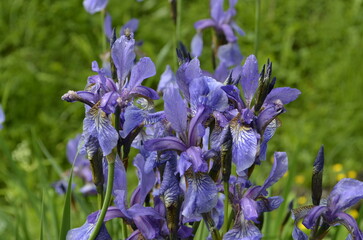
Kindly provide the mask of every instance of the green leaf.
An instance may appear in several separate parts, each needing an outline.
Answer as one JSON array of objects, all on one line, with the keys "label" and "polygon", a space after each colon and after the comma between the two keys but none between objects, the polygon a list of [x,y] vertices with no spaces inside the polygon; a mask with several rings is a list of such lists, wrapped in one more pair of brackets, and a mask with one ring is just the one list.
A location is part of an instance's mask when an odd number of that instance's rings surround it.
[{"label": "green leaf", "polygon": [[66,239],[67,232],[70,230],[71,220],[70,213],[71,213],[70,209],[71,201],[72,181],[73,171],[73,167],[72,167],[67,189],[65,202],[63,210],[62,222],[60,231],[59,240],[63,240]]}]

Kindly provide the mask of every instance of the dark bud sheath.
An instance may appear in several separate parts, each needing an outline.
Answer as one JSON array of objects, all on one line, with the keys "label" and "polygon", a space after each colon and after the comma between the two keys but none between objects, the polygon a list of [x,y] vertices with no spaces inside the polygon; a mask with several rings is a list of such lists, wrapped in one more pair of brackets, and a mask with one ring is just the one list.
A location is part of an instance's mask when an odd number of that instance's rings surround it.
[{"label": "dark bud sheath", "polygon": [[260,74],[259,83],[259,85],[257,91],[257,96],[255,100],[255,112],[258,112],[261,108],[268,94],[270,93],[274,86],[276,81],[276,78],[271,79],[272,69],[272,63],[268,60],[266,65],[264,65],[262,70]]},{"label": "dark bud sheath", "polygon": [[171,13],[171,16],[175,25],[176,25],[177,19],[177,0],[169,0]]},{"label": "dark bud sheath", "polygon": [[104,177],[103,173],[103,169],[102,158],[103,160],[102,152],[99,148],[97,152],[97,153],[92,155],[89,160],[90,160],[90,164],[92,172],[93,180],[94,183],[96,187],[97,193],[102,195],[103,193]]},{"label": "dark bud sheath", "polygon": [[220,147],[221,153],[222,169],[222,173],[223,181],[228,183],[231,173],[232,153],[232,136],[231,131],[229,126],[225,128],[224,128],[221,134],[221,149]]},{"label": "dark bud sheath", "polygon": [[192,60],[191,56],[186,47],[182,42],[179,42],[178,45],[180,46],[176,49],[177,55],[179,62],[180,65],[184,63],[189,62]]},{"label": "dark bud sheath", "polygon": [[324,160],[324,146],[321,146],[313,166],[312,183],[311,187],[312,193],[312,200],[314,205],[319,205],[322,194],[322,180],[323,176]]}]

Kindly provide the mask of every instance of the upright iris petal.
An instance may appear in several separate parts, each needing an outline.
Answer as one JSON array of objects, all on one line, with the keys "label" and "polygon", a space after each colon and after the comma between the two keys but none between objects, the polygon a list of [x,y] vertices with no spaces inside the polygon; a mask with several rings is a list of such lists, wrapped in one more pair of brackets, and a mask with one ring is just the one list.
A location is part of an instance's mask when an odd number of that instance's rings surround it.
[{"label": "upright iris petal", "polygon": [[136,55],[134,51],[135,40],[131,37],[128,37],[124,35],[122,36],[116,40],[112,47],[111,52],[111,56],[114,63],[117,69],[117,74],[119,81],[124,81],[130,72],[134,62]]},{"label": "upright iris petal", "polygon": [[182,98],[179,93],[179,90],[175,88],[168,88],[170,89],[165,89],[164,96],[164,104],[165,114],[168,121],[170,122],[173,129],[179,133],[185,134],[187,129],[187,108]]},{"label": "upright iris petal", "polygon": [[248,106],[250,106],[253,97],[258,87],[258,82],[260,74],[259,73],[257,60],[255,56],[251,55],[247,57],[247,58],[244,65],[243,65],[241,78],[240,82],[242,86],[243,92]]}]

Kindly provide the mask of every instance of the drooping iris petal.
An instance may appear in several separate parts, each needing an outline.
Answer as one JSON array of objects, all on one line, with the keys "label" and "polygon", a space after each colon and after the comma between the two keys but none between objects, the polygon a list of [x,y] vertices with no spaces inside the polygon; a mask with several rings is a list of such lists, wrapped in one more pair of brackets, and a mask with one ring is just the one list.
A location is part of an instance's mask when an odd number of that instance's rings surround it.
[{"label": "drooping iris petal", "polygon": [[209,176],[208,174],[204,173],[196,173],[190,175],[192,176],[187,176],[188,186],[187,192],[185,198],[182,214],[187,218],[196,217],[200,216],[201,213],[205,213],[210,211],[216,206],[218,199],[218,195],[217,188],[213,180]]},{"label": "drooping iris petal", "polygon": [[154,151],[173,150],[177,150],[182,152],[186,150],[187,148],[185,144],[179,139],[175,137],[173,137],[169,136],[171,137],[167,137],[156,139],[152,139],[145,142],[145,149],[149,151]]},{"label": "drooping iris petal", "polygon": [[191,48],[192,54],[194,57],[199,57],[201,55],[203,48],[203,43],[202,34],[203,33],[199,32],[193,37],[191,44]]},{"label": "drooping iris petal", "polygon": [[89,165],[89,160],[87,160],[83,154],[80,154],[78,149],[79,143],[81,139],[81,135],[77,135],[76,137],[68,141],[66,149],[67,158],[69,162],[70,163],[75,165],[73,166],[80,166]]},{"label": "drooping iris petal", "polygon": [[280,206],[283,201],[283,198],[279,196],[273,196],[275,197],[270,197],[266,199],[262,199],[261,201],[257,201],[258,206],[258,210],[259,214],[264,212],[268,212],[272,211],[276,209]]},{"label": "drooping iris petal", "polygon": [[132,130],[141,125],[146,117],[145,112],[142,110],[132,105],[129,105],[125,110],[124,116],[125,120],[123,125],[123,129],[124,130],[120,131],[120,135],[122,138],[126,138]]},{"label": "drooping iris petal", "polygon": [[150,207],[145,207],[139,204],[134,204],[128,211],[131,216],[137,228],[142,234],[146,239],[156,239],[160,235],[162,228],[162,226],[165,220],[156,210]]},{"label": "drooping iris petal", "polygon": [[267,126],[265,130],[263,135],[263,139],[260,147],[259,160],[260,161],[264,161],[266,158],[267,148],[267,144],[268,142],[273,136],[276,131],[277,127],[277,121],[276,119],[272,121],[267,125]]},{"label": "drooping iris petal", "polygon": [[84,0],[83,3],[83,7],[84,5],[85,10],[91,14],[93,14],[97,12],[102,11],[106,6],[108,2],[108,0]]},{"label": "drooping iris petal", "polygon": [[155,100],[159,99],[159,96],[156,91],[151,88],[144,86],[137,86],[129,93],[132,95],[143,97],[149,98],[150,99]]},{"label": "drooping iris petal", "polygon": [[250,221],[248,221],[244,219],[243,214],[239,214],[239,216],[237,216],[237,221],[236,219],[235,224],[232,229],[227,232],[223,237],[223,240],[258,240],[262,238],[262,235],[258,228]]},{"label": "drooping iris petal", "polygon": [[271,186],[279,180],[286,172],[288,168],[288,160],[287,156],[285,152],[275,152],[274,155],[274,161],[272,169],[269,176],[265,181],[260,191],[261,192],[262,192]]},{"label": "drooping iris petal", "polygon": [[276,100],[280,100],[284,105],[289,103],[297,99],[297,98],[301,93],[298,89],[287,87],[283,87],[279,88],[276,88],[272,89],[270,93],[267,96],[264,102],[264,104],[267,104],[275,102]]},{"label": "drooping iris petal", "polygon": [[138,19],[134,18],[130,20],[124,25],[123,25],[120,31],[120,35],[125,35],[125,30],[128,29],[129,29],[131,33],[132,32],[134,33],[138,29],[139,21]]},{"label": "drooping iris petal", "polygon": [[142,204],[144,203],[146,197],[155,184],[156,179],[153,171],[146,173],[144,170],[145,161],[144,157],[140,154],[138,154],[134,159],[134,165],[137,169],[138,173],[139,183],[137,188],[132,195],[130,202],[131,206],[137,203]]},{"label": "drooping iris petal", "polygon": [[[86,222],[84,225],[78,228],[75,228],[67,232],[66,240],[88,240],[96,224],[93,224]],[[110,240],[112,239],[107,230],[104,223],[102,225],[98,234],[95,240]]]},{"label": "drooping iris petal", "polygon": [[102,150],[104,157],[111,153],[112,149],[117,145],[118,138],[118,134],[112,125],[111,121],[107,115],[100,109],[96,105],[88,111],[84,120],[83,125],[83,133],[85,142],[88,142],[90,137],[93,137],[97,139]]},{"label": "drooping iris petal", "polygon": [[258,86],[259,76],[260,76],[258,68],[258,63],[256,58],[253,54],[247,57],[247,58],[244,65],[243,65],[241,78],[240,83],[242,87],[244,95],[245,98],[248,106],[249,106],[256,91]]},{"label": "drooping iris petal", "polygon": [[308,213],[306,217],[304,218],[303,223],[304,226],[309,229],[313,228],[319,218],[322,214],[328,210],[329,209],[325,206],[317,206],[313,208],[308,212]]},{"label": "drooping iris petal", "polygon": [[232,121],[230,125],[231,127],[231,131],[233,139],[232,152],[232,161],[236,164],[237,170],[237,175],[243,175],[243,171],[249,168],[254,162],[256,157],[257,151],[258,136],[254,129],[250,127],[244,126],[239,125],[237,121]]},{"label": "drooping iris petal", "polygon": [[244,36],[245,34],[245,32],[237,25],[235,21],[231,21],[231,25],[234,31],[235,30],[240,36]]},{"label": "drooping iris petal", "polygon": [[228,98],[233,100],[236,104],[238,106],[236,106],[239,111],[242,111],[242,107],[243,109],[245,106],[243,101],[240,96],[239,91],[239,90],[236,86],[232,85],[228,85],[226,86],[222,86],[221,89],[225,91],[228,96]]},{"label": "drooping iris petal", "polygon": [[170,88],[165,90],[164,95],[164,109],[167,120],[171,123],[172,128],[176,131],[180,133],[186,133],[187,127],[187,108],[184,101],[183,100],[179,93],[179,90],[174,88]]},{"label": "drooping iris petal", "polygon": [[294,240],[308,240],[308,236],[302,231],[297,227],[296,222],[294,225],[293,233],[292,231],[292,236]]},{"label": "drooping iris petal", "polygon": [[255,222],[258,222],[258,213],[257,211],[258,207],[257,202],[247,197],[243,197],[240,202],[240,205],[242,209],[243,215],[246,220],[251,220]]},{"label": "drooping iris petal", "polygon": [[135,40],[131,36],[130,38],[123,35],[124,36],[122,36],[116,40],[112,47],[111,52],[111,56],[117,70],[117,75],[119,80],[124,81],[130,72],[134,62],[136,55],[134,51]]},{"label": "drooping iris petal", "polygon": [[211,19],[202,19],[204,20],[200,20],[195,23],[194,26],[196,30],[202,30],[209,27],[216,26],[216,23]]},{"label": "drooping iris petal", "polygon": [[[114,170],[114,174],[113,189],[112,189],[114,197],[116,195],[116,191],[121,190],[127,190],[127,186],[126,173],[124,166],[118,155],[116,155]],[[104,160],[103,164],[103,168],[105,183],[105,185],[107,185],[108,173],[108,165],[107,161]]]},{"label": "drooping iris petal", "polygon": [[228,44],[220,46],[218,49],[218,57],[220,60],[220,61],[225,63],[227,67],[236,66],[241,64],[243,57],[240,51],[237,43],[228,43]]},{"label": "drooping iris petal", "polygon": [[151,59],[147,57],[144,57],[139,60],[139,62],[132,68],[131,72],[131,76],[129,81],[126,87],[131,90],[140,85],[144,79],[154,76],[156,72],[155,66]]},{"label": "drooping iris petal", "polygon": [[357,203],[359,200],[363,198],[363,182],[354,179],[344,178],[337,183],[330,194],[328,198],[328,204],[329,208],[333,211],[343,211]]},{"label": "drooping iris petal", "polygon": [[169,160],[166,164],[163,176],[163,179],[160,188],[160,194],[164,196],[163,197],[165,205],[167,208],[171,206],[179,201],[179,199],[183,194],[182,190],[179,185],[179,182],[175,174],[176,168],[176,158]]},{"label": "drooping iris petal", "polygon": [[285,112],[285,110],[283,106],[280,101],[277,100],[274,104],[270,104],[265,107],[260,113],[257,118],[256,124],[259,132],[264,132],[266,127],[279,115]]},{"label": "drooping iris petal", "polygon": [[127,206],[127,191],[125,190],[116,190],[115,193],[115,197],[114,202],[117,207],[125,217],[126,218],[129,220],[133,217],[131,215],[128,211]]},{"label": "drooping iris petal", "polygon": [[337,214],[337,216],[340,220],[341,218],[341,222],[347,229],[351,234],[353,237],[353,239],[362,240],[363,238],[363,234],[359,228],[359,227],[356,221],[353,217],[346,213],[342,212],[341,212]]}]

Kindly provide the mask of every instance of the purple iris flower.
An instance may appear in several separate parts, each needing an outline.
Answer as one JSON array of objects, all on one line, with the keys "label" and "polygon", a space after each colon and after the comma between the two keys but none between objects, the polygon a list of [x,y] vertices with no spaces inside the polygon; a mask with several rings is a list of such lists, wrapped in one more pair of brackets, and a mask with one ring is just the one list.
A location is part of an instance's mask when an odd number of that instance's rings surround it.
[{"label": "purple iris flower", "polygon": [[108,3],[108,0],[84,0],[83,3],[83,5],[85,9],[88,13],[93,14],[97,12],[99,12],[105,9]]},{"label": "purple iris flower", "polygon": [[3,127],[3,125],[2,125],[5,120],[5,115],[3,110],[0,104],[0,129],[4,128]]},{"label": "purple iris flower", "polygon": [[229,99],[232,101],[237,112],[232,111],[230,117],[230,124],[233,140],[232,152],[233,160],[237,167],[237,172],[240,176],[244,175],[244,171],[255,163],[258,163],[265,158],[267,147],[267,143],[273,135],[278,125],[276,118],[279,114],[285,112],[283,105],[293,101],[299,96],[300,91],[296,89],[285,87],[273,89],[275,79],[270,80],[271,70],[271,65],[269,62],[266,73],[264,69],[260,75],[258,68],[257,60],[253,54],[246,59],[246,61],[242,68],[237,68],[234,70],[239,71],[239,79],[243,92],[243,99],[239,93],[239,89],[233,85],[228,85],[221,88],[228,94]]},{"label": "purple iris flower", "polygon": [[231,198],[236,216],[235,224],[232,229],[225,234],[223,238],[224,240],[249,239],[262,239],[262,234],[255,224],[259,222],[259,216],[265,212],[268,212],[278,208],[283,200],[280,196],[267,197],[267,189],[277,182],[286,172],[288,168],[288,161],[286,153],[282,152],[275,152],[274,157],[274,161],[272,169],[268,178],[267,178],[262,186],[250,186],[249,180],[239,179],[232,184],[230,193],[232,194],[232,198]]},{"label": "purple iris flower", "polygon": [[[311,229],[315,226],[319,219],[322,218],[324,223],[328,224],[331,226],[341,225],[345,226],[350,233],[354,239],[359,240],[363,239],[363,234],[354,218],[348,214],[343,212],[354,205],[363,198],[363,182],[353,179],[346,178],[339,181],[334,187],[332,191],[328,197],[326,203],[321,205],[312,207],[311,210],[304,212],[294,212],[294,220],[297,221],[303,218],[303,224],[306,228]],[[302,240],[308,238],[304,233],[295,226],[293,234],[294,239]]]},{"label": "purple iris flower", "polygon": [[196,22],[194,26],[198,32],[194,37],[192,41],[192,52],[194,56],[200,56],[203,46],[202,34],[201,31],[206,28],[213,27],[216,32],[219,43],[218,46],[222,44],[231,43],[236,43],[237,39],[235,32],[242,36],[244,33],[242,29],[237,25],[233,18],[236,14],[235,6],[238,0],[229,0],[229,9],[225,12],[223,8],[224,0],[211,0],[210,4],[211,14],[211,18],[202,20]]}]

